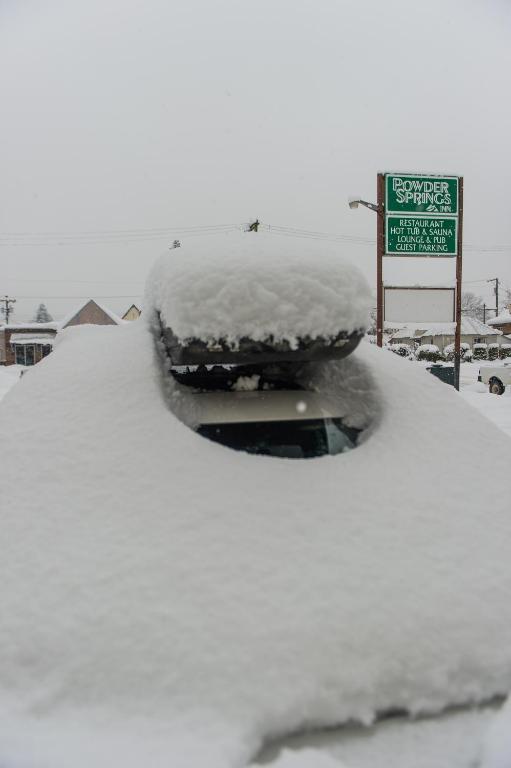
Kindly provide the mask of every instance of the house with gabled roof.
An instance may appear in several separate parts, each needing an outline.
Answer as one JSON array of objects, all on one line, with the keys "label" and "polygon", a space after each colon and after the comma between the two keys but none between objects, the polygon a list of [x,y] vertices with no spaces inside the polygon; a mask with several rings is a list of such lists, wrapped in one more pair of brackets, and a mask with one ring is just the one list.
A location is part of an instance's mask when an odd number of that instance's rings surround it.
[{"label": "house with gabled roof", "polygon": [[93,299],[89,299],[86,303],[63,319],[60,324],[60,328],[63,329],[71,326],[87,324],[106,325],[122,325],[122,319],[110,310],[101,305]]},{"label": "house with gabled roof", "polygon": [[[446,347],[454,343],[455,329],[456,325],[453,321],[445,323],[412,323],[402,324],[399,329],[394,330],[389,343],[400,343],[412,346],[428,344],[437,346],[441,353]],[[472,350],[475,344],[509,344],[509,339],[503,335],[501,331],[472,317],[462,317],[461,326],[461,342],[469,345]]]},{"label": "house with gabled roof", "polygon": [[141,314],[141,310],[134,304],[132,304],[127,311],[123,314],[122,319],[126,321],[133,321],[139,318]]}]

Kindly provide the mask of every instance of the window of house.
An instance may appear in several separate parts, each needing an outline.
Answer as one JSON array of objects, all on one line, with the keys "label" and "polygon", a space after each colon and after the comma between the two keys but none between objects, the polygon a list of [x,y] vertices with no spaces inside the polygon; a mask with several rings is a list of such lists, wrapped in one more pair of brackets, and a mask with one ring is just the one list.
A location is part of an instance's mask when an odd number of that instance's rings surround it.
[{"label": "window of house", "polygon": [[43,345],[42,347],[42,351],[41,356],[44,357],[45,357],[50,354],[50,353],[52,349],[51,345]]},{"label": "window of house", "polygon": [[486,343],[486,338],[484,337],[475,337],[474,339],[474,343]]},{"label": "window of house", "polygon": [[25,350],[24,346],[22,346],[14,345],[15,360],[16,364],[21,365],[25,365]]},{"label": "window of house", "polygon": [[15,357],[15,362],[19,365],[30,366],[35,364],[35,349],[33,345],[21,345],[14,344],[13,346]]},{"label": "window of house", "polygon": [[34,345],[27,345],[25,349],[25,365],[29,366],[30,365],[34,365],[35,361]]}]

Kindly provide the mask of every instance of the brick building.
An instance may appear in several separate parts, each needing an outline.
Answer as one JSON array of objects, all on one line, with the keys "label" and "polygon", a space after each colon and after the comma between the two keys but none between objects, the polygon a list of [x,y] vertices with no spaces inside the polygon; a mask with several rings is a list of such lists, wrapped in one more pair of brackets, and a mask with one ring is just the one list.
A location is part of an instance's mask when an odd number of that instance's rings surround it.
[{"label": "brick building", "polygon": [[0,328],[0,364],[7,365],[17,364],[24,365],[33,365],[51,352],[54,339],[57,333],[58,323],[50,323],[10,324]]}]

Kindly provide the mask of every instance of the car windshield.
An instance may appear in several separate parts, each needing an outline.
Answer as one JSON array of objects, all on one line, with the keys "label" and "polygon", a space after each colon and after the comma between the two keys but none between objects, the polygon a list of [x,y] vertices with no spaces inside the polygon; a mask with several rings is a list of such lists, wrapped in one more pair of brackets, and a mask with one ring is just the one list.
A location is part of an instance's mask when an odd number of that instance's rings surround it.
[{"label": "car windshield", "polygon": [[204,424],[197,430],[200,434],[214,441],[236,450],[243,450],[249,453],[267,455],[276,457],[301,459],[340,454],[355,447],[359,432],[355,429],[347,427],[340,418],[323,418],[321,419]]}]

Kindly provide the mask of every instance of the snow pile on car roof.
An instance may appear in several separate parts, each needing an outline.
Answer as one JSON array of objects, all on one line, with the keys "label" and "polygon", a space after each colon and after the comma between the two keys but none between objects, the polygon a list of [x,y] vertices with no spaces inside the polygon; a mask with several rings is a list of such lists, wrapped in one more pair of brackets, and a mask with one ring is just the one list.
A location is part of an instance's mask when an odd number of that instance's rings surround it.
[{"label": "snow pile on car roof", "polygon": [[64,331],[54,353],[25,374],[0,404],[0,427],[10,446],[3,454],[0,526],[4,543],[0,564],[0,763],[7,766],[69,768],[153,767],[236,768],[248,762],[266,738],[301,728],[358,720],[367,723],[379,712],[400,708],[414,712],[435,711],[449,704],[480,700],[511,688],[511,517],[509,513],[509,440],[449,388],[414,364],[364,343],[346,360],[322,364],[325,379],[365,401],[369,394],[380,408],[360,447],[344,455],[299,462],[234,452],[195,434],[171,413],[164,398],[153,339],[143,322],[119,327],[83,327]]},{"label": "snow pile on car roof", "polygon": [[222,338],[234,345],[243,337],[261,341],[271,338],[295,344],[298,338],[334,337],[340,332],[364,331],[367,326],[371,296],[367,281],[355,266],[343,261],[338,252],[325,244],[292,242],[263,233],[231,233],[202,243],[196,241],[171,250],[160,258],[153,269],[147,283],[145,309],[159,312],[164,323],[180,340],[199,339],[214,342]]}]

